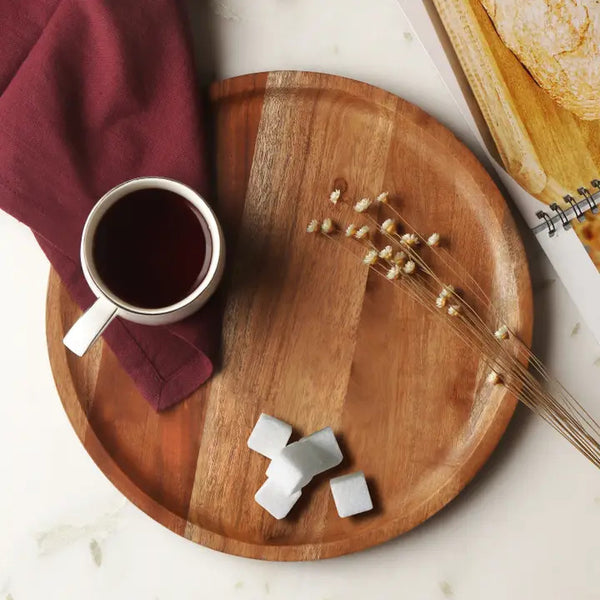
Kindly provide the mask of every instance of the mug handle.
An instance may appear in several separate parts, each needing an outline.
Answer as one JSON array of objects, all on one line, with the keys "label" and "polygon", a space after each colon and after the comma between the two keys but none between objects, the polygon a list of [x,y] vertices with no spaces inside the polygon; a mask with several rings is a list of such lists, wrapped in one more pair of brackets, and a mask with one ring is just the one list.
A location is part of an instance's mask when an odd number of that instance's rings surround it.
[{"label": "mug handle", "polygon": [[100,336],[116,315],[118,307],[104,297],[99,297],[94,303],[73,325],[65,336],[63,340],[64,345],[75,354],[81,357]]}]

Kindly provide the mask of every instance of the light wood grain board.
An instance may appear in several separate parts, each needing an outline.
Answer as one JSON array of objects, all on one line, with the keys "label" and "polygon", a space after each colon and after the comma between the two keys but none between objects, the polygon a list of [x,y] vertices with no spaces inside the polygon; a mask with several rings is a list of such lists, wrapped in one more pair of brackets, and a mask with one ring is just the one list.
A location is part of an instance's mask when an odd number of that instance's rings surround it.
[{"label": "light wood grain board", "polygon": [[[451,253],[470,270],[526,343],[530,340],[532,321],[531,293],[525,256],[507,206],[482,167],[452,134],[418,108],[382,90],[347,79],[311,73],[277,72],[235,78],[212,86],[217,184],[216,210],[223,223],[231,251],[226,279],[222,367],[210,382],[172,410],[157,415],[141,397],[111,351],[101,343],[81,360],[64,349],[60,339],[80,313],[53,272],[48,289],[47,326],[49,353],[58,391],[72,424],[94,461],[125,495],[162,524],[196,542],[228,553],[273,560],[304,560],[325,558],[359,550],[390,539],[418,525],[455,497],[487,459],[507,425],[517,402],[500,388],[486,385],[482,358],[464,348],[440,322],[329,240],[304,233],[309,218],[326,216],[332,207],[326,200],[333,186],[342,186],[346,197],[372,195],[386,188],[415,226],[439,230],[450,242]],[[265,479],[266,459],[246,448],[247,438],[261,411],[292,423],[298,437],[330,424],[340,438],[346,458],[339,468],[313,481],[287,520],[275,521],[255,503],[252,496]],[[374,496],[376,510],[359,518],[339,519],[328,488],[328,477],[360,469],[366,473]]]},{"label": "light wood grain board", "polygon": [[560,106],[538,85],[515,55],[508,49],[496,31],[480,0],[433,0],[479,105],[507,171],[533,195],[546,203],[557,202],[565,207],[563,196],[568,193],[577,197],[577,189],[582,186],[589,187],[590,181],[600,176],[600,121],[585,121]]}]

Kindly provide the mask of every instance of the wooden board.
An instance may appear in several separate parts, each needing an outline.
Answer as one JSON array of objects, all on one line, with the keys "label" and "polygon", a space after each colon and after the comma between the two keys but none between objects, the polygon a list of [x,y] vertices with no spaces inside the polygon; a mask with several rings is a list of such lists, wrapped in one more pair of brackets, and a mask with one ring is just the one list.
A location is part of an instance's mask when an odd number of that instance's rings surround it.
[{"label": "wooden board", "polygon": [[[75,430],[97,464],[116,486],[153,518],[195,542],[229,553],[272,560],[307,560],[334,556],[362,549],[389,539],[418,525],[453,499],[487,459],[508,424],[516,402],[500,388],[487,385],[481,358],[466,350],[442,324],[331,241],[304,233],[309,218],[326,216],[332,207],[326,200],[333,186],[344,187],[346,196],[372,195],[387,188],[408,218],[428,231],[434,227],[450,240],[450,251],[472,272],[527,343],[531,337],[532,307],[528,270],[521,243],[503,199],[479,163],[451,133],[418,108],[382,90],[352,80],[312,73],[274,72],[231,79],[212,86],[218,194],[214,205],[223,223],[232,252],[227,272],[222,369],[190,398],[166,413],[156,414],[140,396],[110,350],[100,342],[81,360],[66,351],[60,339],[80,313],[53,272],[50,278],[47,307],[48,348],[58,391]],[[340,437],[346,457],[343,465],[313,482],[287,520],[277,522],[255,504],[252,496],[265,479],[266,459],[248,450],[245,442],[259,414],[264,411],[292,423],[298,437],[330,424]],[[328,476],[360,469],[368,476],[377,509],[359,518],[339,519],[328,488]]]},{"label": "wooden board", "polygon": [[507,48],[497,33],[480,0],[433,0],[473,91],[507,171],[533,195],[546,203],[557,202],[565,207],[563,196],[568,193],[578,198],[577,189],[582,186],[590,187],[589,182],[600,176],[600,121],[584,121],[560,106],[538,85],[515,55]]}]

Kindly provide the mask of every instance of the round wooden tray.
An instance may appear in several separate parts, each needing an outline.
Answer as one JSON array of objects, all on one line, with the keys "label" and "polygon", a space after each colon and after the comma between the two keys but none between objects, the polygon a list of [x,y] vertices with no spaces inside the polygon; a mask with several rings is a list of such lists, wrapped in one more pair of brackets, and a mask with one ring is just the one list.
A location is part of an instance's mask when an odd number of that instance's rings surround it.
[{"label": "round wooden tray", "polygon": [[[215,205],[234,251],[228,269],[222,368],[209,383],[172,410],[157,415],[141,397],[109,349],[100,342],[81,360],[66,351],[60,340],[80,313],[53,272],[50,278],[47,307],[48,349],[58,391],[75,431],[98,466],[125,495],[160,523],[196,542],[232,554],[275,560],[308,560],[341,555],[380,543],[415,527],[454,498],[488,458],[507,425],[517,402],[499,386],[486,385],[483,360],[463,347],[441,323],[330,241],[304,233],[310,217],[322,218],[335,209],[326,200],[333,186],[345,186],[347,196],[360,197],[388,190],[394,194],[404,214],[424,231],[438,231],[451,241],[450,250],[476,278],[524,341],[530,342],[532,319],[530,281],[522,245],[504,200],[476,159],[450,132],[418,108],[382,90],[351,80],[313,73],[277,72],[234,78],[212,86],[218,190]],[[252,500],[264,477],[267,460],[246,448],[246,440],[261,411],[291,422],[300,436],[330,424],[341,438],[346,458],[335,474],[362,469],[369,479],[377,509],[359,518],[339,519],[324,475],[310,485],[288,519],[275,521]]]}]

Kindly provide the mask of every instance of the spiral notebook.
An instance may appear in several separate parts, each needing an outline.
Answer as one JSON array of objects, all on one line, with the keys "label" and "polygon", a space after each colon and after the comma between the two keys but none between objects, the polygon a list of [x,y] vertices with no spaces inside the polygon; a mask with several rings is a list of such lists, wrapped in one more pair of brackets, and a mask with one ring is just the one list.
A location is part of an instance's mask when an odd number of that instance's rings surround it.
[{"label": "spiral notebook", "polygon": [[502,42],[480,0],[398,0],[416,34],[431,58],[467,123],[471,147],[503,184],[548,257],[588,326],[600,344],[600,212],[600,151],[589,140],[600,139],[600,121],[583,121],[560,106],[541,88],[528,71]]}]

